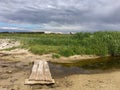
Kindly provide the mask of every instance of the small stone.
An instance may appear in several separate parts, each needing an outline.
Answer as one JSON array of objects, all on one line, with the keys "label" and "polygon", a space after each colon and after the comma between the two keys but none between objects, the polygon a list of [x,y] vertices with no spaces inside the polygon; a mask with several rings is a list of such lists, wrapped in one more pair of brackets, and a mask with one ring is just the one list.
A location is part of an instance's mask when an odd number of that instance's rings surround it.
[{"label": "small stone", "polygon": [[88,80],[88,82],[93,82],[90,80]]},{"label": "small stone", "polygon": [[105,83],[103,81],[99,81],[99,83]]},{"label": "small stone", "polygon": [[10,70],[5,73],[11,74],[13,72]]},{"label": "small stone", "polygon": [[14,90],[16,89],[12,89],[10,90]]}]

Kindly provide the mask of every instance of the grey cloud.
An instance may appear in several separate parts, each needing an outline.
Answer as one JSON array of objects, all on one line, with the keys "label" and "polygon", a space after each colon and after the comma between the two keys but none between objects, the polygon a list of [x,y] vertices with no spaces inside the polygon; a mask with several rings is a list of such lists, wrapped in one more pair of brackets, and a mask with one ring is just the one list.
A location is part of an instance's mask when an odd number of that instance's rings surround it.
[{"label": "grey cloud", "polygon": [[88,17],[84,15],[87,14],[87,11],[80,11],[79,13],[79,10],[58,10],[54,9],[56,10],[40,10],[36,11],[28,10],[21,10],[11,14],[4,15],[4,17],[10,20],[22,22],[33,23],[39,23],[37,24],[45,23],[49,23],[53,21],[59,23],[63,24],[66,23],[68,24],[81,23],[87,20],[88,22],[89,18],[86,18]]},{"label": "grey cloud", "polygon": [[[87,27],[87,28],[95,30],[106,29],[114,29],[112,28],[120,29],[119,27],[120,21],[120,12],[119,14],[120,6],[120,0],[33,0],[0,0],[0,21],[10,22],[9,21],[20,23],[24,23],[41,24],[49,24],[52,22],[54,22],[60,25],[74,25]],[[114,26],[111,26],[112,25]]]}]

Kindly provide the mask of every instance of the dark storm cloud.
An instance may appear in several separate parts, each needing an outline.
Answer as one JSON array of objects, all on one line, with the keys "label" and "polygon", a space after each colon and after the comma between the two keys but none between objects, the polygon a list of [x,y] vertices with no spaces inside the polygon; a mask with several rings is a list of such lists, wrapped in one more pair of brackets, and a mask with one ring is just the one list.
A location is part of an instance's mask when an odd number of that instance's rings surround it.
[{"label": "dark storm cloud", "polygon": [[52,24],[52,26],[59,28],[59,26],[62,27],[67,28],[65,27],[70,26],[71,29],[72,25],[74,28],[77,27],[77,31],[81,27],[80,29],[87,30],[98,30],[103,29],[101,30],[110,29],[120,29],[119,24],[120,26],[120,11],[119,13],[120,7],[120,0],[0,0],[0,21],[5,22],[23,23],[34,24],[44,24],[48,25],[48,26]]}]

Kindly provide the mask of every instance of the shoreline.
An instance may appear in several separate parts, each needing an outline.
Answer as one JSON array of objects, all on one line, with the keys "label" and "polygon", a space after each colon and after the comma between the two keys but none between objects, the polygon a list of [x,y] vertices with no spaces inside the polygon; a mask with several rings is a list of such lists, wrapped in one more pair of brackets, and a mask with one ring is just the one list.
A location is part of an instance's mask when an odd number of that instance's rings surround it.
[{"label": "shoreline", "polygon": [[[84,60],[93,59],[102,58],[100,56],[92,55],[76,55],[68,57],[61,56],[60,58],[53,58],[52,55],[54,54],[49,54],[37,55],[32,53],[25,49],[18,48],[13,50],[8,51],[4,50],[0,50],[0,54],[1,58],[4,58],[2,59],[9,57],[9,59],[12,59],[10,60],[17,58],[18,55],[20,58],[26,57],[24,58],[30,58],[31,57],[30,62],[31,61],[34,61],[36,59],[37,61],[39,59],[53,62],[68,63],[70,63],[74,61]],[[32,60],[31,60],[33,57],[35,59]]]},{"label": "shoreline", "polygon": [[[16,48],[18,49],[9,50],[11,51],[4,50],[0,50],[0,55],[2,59],[14,60],[12,61],[16,60],[14,59],[18,60],[22,61],[23,60],[19,60],[22,59],[24,60],[23,61],[27,62],[33,62],[35,60],[44,60],[52,62],[61,63],[73,63],[75,61],[89,60],[94,59],[92,60],[102,58],[107,58],[112,57],[108,55],[103,57],[104,56],[90,55],[75,55],[67,57],[61,56],[58,58],[53,58],[53,53],[49,54],[37,55],[32,53],[26,49]],[[25,59],[27,59],[25,58],[29,58],[30,59],[25,61],[24,59]]]}]

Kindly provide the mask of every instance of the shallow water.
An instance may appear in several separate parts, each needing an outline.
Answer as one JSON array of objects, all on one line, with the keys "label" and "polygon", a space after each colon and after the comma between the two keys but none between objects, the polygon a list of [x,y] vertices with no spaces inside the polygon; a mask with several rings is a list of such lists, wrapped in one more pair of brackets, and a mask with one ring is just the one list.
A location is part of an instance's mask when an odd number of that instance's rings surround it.
[{"label": "shallow water", "polygon": [[53,63],[49,62],[50,69],[53,77],[56,78],[60,78],[65,77],[69,75],[80,74],[89,74],[102,73],[118,69],[120,69],[120,57],[105,57],[107,58],[102,58],[90,60],[84,60],[76,61],[72,63]]},{"label": "shallow water", "polygon": [[[57,79],[58,78],[62,78],[70,75],[81,74],[92,74],[105,73],[107,70],[107,72],[110,71],[110,72],[117,69],[118,70],[120,70],[120,57],[108,57],[106,58],[102,58],[90,60],[81,60],[83,61],[79,60],[78,62],[78,60],[71,63],[56,63],[48,62],[49,64],[50,70],[53,78]],[[22,62],[16,62],[0,60],[0,66],[8,71],[12,71],[10,70],[15,71],[12,73],[17,72],[18,72],[22,70],[23,71],[25,70],[26,73],[26,70],[30,72],[31,72],[31,71],[33,64],[27,65],[27,62],[26,64]],[[0,75],[1,74],[4,72],[0,71]],[[3,70],[2,68],[1,70]]]}]

